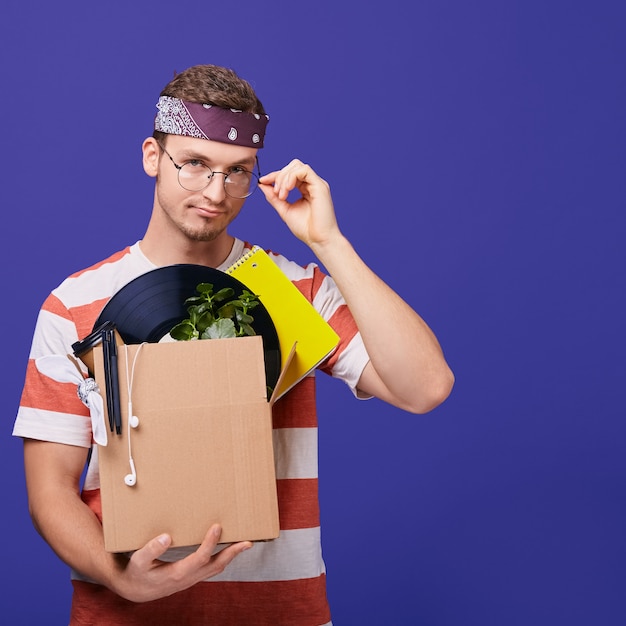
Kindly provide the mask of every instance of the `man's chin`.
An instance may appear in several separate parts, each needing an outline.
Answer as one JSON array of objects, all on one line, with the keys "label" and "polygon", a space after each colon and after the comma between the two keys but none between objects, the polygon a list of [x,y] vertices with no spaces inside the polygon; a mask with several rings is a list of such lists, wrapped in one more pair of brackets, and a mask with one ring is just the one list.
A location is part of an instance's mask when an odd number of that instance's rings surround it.
[{"label": "man's chin", "polygon": [[196,242],[211,242],[218,238],[224,231],[224,229],[192,228],[188,226],[182,226],[181,231],[188,240]]}]

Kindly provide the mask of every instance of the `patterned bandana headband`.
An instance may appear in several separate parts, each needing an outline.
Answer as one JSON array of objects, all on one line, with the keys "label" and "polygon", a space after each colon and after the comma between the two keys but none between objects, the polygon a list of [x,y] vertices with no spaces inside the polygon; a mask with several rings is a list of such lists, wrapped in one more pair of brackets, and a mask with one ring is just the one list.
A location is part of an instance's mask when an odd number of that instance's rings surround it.
[{"label": "patterned bandana headband", "polygon": [[222,108],[214,105],[195,103],[167,96],[161,96],[157,104],[158,112],[155,119],[155,130],[170,134],[181,135],[217,141],[224,143],[256,148],[262,148],[266,127],[270,116],[243,112],[238,110]]}]

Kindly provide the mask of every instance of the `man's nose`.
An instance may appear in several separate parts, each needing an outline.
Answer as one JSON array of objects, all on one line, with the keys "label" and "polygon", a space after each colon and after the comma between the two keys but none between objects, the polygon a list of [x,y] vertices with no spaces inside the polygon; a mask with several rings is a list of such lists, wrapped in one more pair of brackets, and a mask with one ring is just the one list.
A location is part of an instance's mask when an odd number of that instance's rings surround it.
[{"label": "man's nose", "polygon": [[[203,195],[215,203],[220,203],[225,199],[226,195],[224,181],[227,175],[222,172],[213,172],[209,180],[208,184],[203,190]],[[220,179],[217,175],[225,177]]]}]

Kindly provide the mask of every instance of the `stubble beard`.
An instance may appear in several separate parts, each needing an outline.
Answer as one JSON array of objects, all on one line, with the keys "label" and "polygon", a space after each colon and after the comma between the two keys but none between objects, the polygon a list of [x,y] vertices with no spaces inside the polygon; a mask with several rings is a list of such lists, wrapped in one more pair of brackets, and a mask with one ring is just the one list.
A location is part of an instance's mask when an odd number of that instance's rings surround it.
[{"label": "stubble beard", "polygon": [[[166,217],[188,240],[196,242],[210,242],[216,240],[226,229],[232,219],[225,221],[220,220],[218,225],[212,218],[201,218],[201,224],[193,226],[185,221],[185,216],[188,211],[193,210],[192,207],[196,205],[191,201],[186,204],[184,212],[180,215],[169,207],[171,206],[167,198],[162,196],[157,188],[157,193],[158,201],[162,211]],[[226,210],[228,208],[218,204],[215,209]]]},{"label": "stubble beard", "polygon": [[212,228],[208,223],[205,228],[192,228],[185,224],[178,224],[179,228],[181,231],[189,240],[197,242],[207,242],[214,241],[225,229],[225,227],[220,229]]}]

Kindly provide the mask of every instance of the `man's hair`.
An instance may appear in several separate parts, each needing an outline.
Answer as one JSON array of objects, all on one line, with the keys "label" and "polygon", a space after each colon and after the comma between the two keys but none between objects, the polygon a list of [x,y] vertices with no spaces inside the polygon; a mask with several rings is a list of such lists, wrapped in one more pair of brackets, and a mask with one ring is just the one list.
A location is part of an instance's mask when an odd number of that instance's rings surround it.
[{"label": "man's hair", "polygon": [[[237,109],[245,112],[265,115],[264,107],[249,83],[240,77],[231,69],[214,65],[195,65],[176,75],[165,87],[161,92],[159,96],[167,96],[202,104],[211,104],[219,107]],[[153,137],[162,144],[167,135],[159,131],[154,131]]]}]

